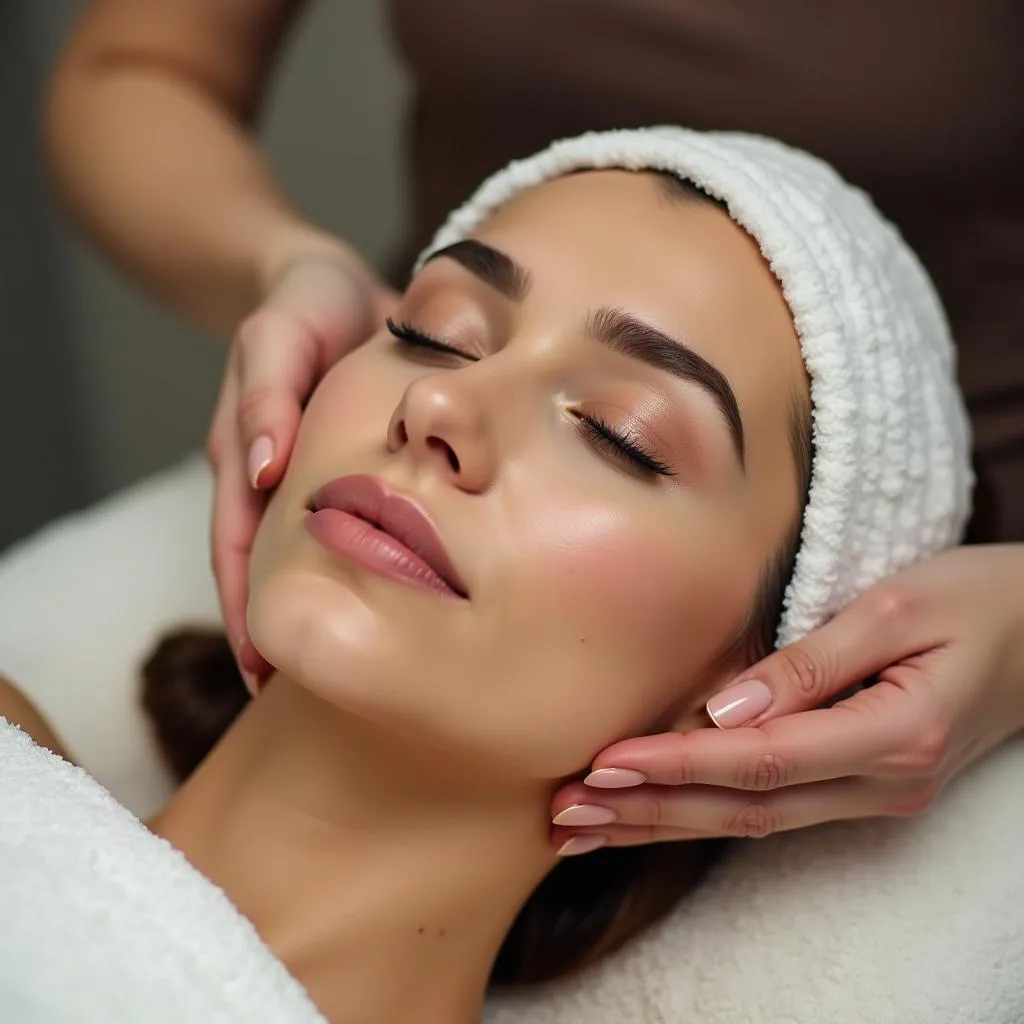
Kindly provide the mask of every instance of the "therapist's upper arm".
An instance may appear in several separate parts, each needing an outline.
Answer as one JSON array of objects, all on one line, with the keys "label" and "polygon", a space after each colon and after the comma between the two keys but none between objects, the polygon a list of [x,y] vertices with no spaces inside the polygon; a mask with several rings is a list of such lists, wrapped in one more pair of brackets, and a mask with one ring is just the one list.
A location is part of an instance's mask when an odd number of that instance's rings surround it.
[{"label": "therapist's upper arm", "polygon": [[58,66],[58,81],[79,70],[101,70],[127,66],[137,72],[148,67],[190,79],[245,121],[255,114],[259,99],[289,28],[308,0],[92,0],[84,5]]}]

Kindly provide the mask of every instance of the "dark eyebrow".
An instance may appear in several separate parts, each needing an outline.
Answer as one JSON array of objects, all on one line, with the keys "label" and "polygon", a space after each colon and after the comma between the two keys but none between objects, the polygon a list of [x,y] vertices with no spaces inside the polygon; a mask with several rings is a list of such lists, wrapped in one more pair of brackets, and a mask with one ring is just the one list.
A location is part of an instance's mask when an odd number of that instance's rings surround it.
[{"label": "dark eyebrow", "polygon": [[664,371],[684,381],[695,384],[707,392],[715,401],[726,422],[740,467],[745,469],[745,444],[743,424],[735,395],[726,377],[718,369],[689,347],[631,314],[618,309],[600,308],[587,317],[587,332],[595,339],[618,353],[637,359],[656,369]]},{"label": "dark eyebrow", "polygon": [[531,282],[529,273],[507,255],[475,239],[465,239],[432,253],[425,263],[440,257],[453,259],[481,280],[512,301],[521,302],[529,292]]},{"label": "dark eyebrow", "polygon": [[[601,308],[587,317],[587,331],[594,339],[616,351],[702,388],[714,399],[726,422],[741,469],[745,468],[745,443],[743,423],[735,395],[726,377],[714,366],[689,347],[631,314],[615,309]],[[425,262],[441,257],[453,259],[478,278],[512,301],[521,302],[529,292],[531,281],[528,271],[503,252],[475,239],[465,239],[432,253]]]}]

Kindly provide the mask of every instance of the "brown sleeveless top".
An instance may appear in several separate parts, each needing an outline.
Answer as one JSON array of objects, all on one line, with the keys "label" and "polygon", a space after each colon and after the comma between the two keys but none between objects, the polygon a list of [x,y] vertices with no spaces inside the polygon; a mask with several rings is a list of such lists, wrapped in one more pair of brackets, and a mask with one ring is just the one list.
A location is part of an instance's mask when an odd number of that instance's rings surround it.
[{"label": "brown sleeveless top", "polygon": [[587,130],[673,123],[700,129],[744,130],[774,136],[826,158],[847,178],[867,190],[922,258],[942,294],[959,347],[961,380],[971,412],[980,485],[976,500],[981,536],[1024,542],[1024,4],[1017,0],[857,0],[844,3],[798,0],[391,0],[393,27],[416,84],[409,145],[410,228],[397,266],[404,271],[444,217],[490,172],[559,138]]}]

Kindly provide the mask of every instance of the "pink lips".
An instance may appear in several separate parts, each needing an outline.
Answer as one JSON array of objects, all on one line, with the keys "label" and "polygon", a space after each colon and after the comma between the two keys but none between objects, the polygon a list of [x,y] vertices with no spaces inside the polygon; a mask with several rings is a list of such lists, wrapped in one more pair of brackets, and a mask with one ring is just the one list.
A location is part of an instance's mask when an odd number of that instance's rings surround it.
[{"label": "pink lips", "polygon": [[315,539],[328,549],[351,559],[369,570],[444,596],[465,598],[467,593],[436,528],[425,511],[411,498],[389,491],[371,475],[352,475],[335,479],[317,490],[308,503],[307,528]]}]

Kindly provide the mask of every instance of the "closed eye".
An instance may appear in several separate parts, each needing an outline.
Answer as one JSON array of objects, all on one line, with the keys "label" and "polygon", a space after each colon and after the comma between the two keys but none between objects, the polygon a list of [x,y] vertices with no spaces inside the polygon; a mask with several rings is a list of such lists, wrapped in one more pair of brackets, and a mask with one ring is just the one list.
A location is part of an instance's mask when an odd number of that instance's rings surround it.
[{"label": "closed eye", "polygon": [[[674,471],[650,451],[636,431],[629,429],[621,431],[614,428],[601,418],[575,413],[583,434],[593,447],[631,471],[640,475],[675,476]],[[408,349],[429,352],[476,362],[480,357],[467,352],[408,323],[387,318],[386,326],[398,343]]]},{"label": "closed eye", "polygon": [[583,434],[595,447],[620,462],[625,464],[627,468],[642,475],[675,476],[674,470],[658,458],[654,453],[650,451],[636,431],[628,428],[624,431],[617,430],[600,418],[576,413]]},{"label": "closed eye", "polygon": [[400,344],[409,348],[436,352],[472,361],[476,361],[479,357],[456,347],[443,340],[428,334],[407,322],[397,322],[387,317],[386,322],[388,330]]}]

